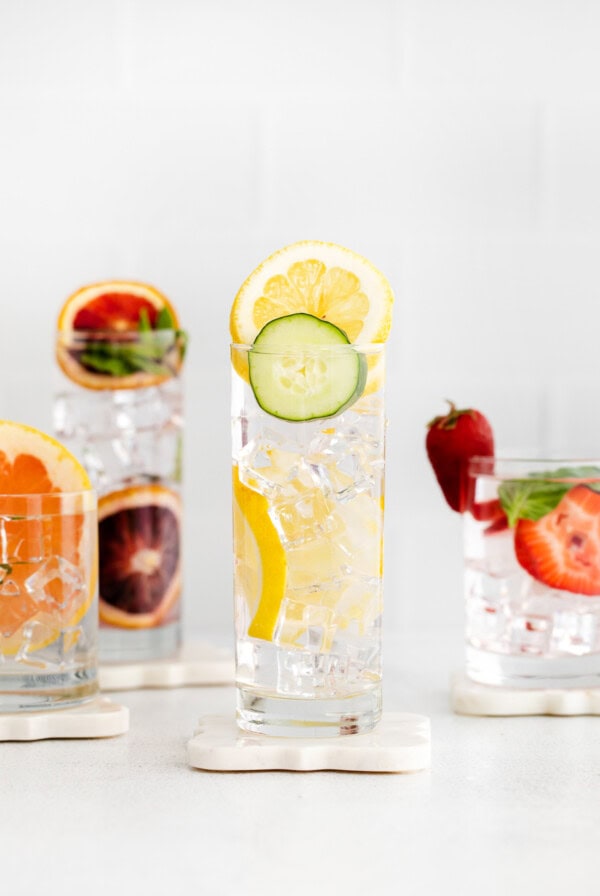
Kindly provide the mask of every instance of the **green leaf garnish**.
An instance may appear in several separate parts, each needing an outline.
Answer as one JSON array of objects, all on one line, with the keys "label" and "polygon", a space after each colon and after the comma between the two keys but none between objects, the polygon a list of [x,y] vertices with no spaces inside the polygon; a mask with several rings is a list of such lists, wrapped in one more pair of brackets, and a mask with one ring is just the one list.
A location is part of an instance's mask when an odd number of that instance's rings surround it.
[{"label": "green leaf garnish", "polygon": [[143,330],[139,334],[139,338],[134,342],[111,342],[101,341],[88,343],[79,358],[80,363],[89,369],[115,377],[122,377],[141,372],[167,377],[172,376],[178,367],[177,354],[181,359],[181,352],[177,342],[170,339],[166,343],[164,338],[157,338],[156,332]]},{"label": "green leaf garnish", "polygon": [[152,328],[148,312],[146,308],[141,308],[140,315],[138,323],[138,331],[143,332],[151,331]]},{"label": "green leaf garnish", "polygon": [[553,471],[531,473],[527,479],[506,480],[498,488],[498,498],[507,517],[509,526],[513,527],[520,518],[536,521],[555,509],[567,492],[577,485],[585,484],[594,491],[600,492],[600,468],[589,466],[563,467]]},{"label": "green leaf garnish", "polygon": [[155,329],[159,330],[164,329],[175,329],[174,322],[172,315],[167,307],[162,307],[157,317],[156,321],[156,325]]}]

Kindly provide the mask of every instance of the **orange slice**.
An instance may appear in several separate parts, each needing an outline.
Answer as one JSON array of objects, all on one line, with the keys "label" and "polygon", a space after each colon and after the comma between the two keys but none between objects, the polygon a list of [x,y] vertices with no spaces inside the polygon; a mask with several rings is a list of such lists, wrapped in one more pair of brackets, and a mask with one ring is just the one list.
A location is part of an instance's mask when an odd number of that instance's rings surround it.
[{"label": "orange slice", "polygon": [[[249,275],[236,296],[230,313],[230,332],[234,344],[251,345],[261,328],[271,320],[298,312],[305,312],[334,324],[345,332],[351,342],[356,344],[385,343],[391,327],[394,296],[390,284],[380,271],[365,258],[350,250],[332,243],[313,241],[302,241],[287,246],[270,256]],[[378,355],[368,357],[370,374],[365,393],[372,392],[382,384],[383,366]],[[238,373],[248,381],[247,362],[244,353],[233,351],[233,364]]]},{"label": "orange slice", "polygon": [[[28,646],[29,652],[45,647],[58,638],[63,628],[76,626],[88,610],[95,592],[96,572],[90,561],[91,552],[90,527],[84,525],[86,512],[95,509],[95,499],[87,473],[78,461],[55,439],[31,427],[10,421],[0,420],[0,577],[0,655],[14,656],[24,643],[24,625],[36,621]],[[71,564],[81,570],[87,585],[83,596],[67,600],[60,614],[55,609],[63,600],[64,586],[59,575],[50,578],[44,589],[47,600],[31,594],[25,582],[43,566],[53,562]],[[62,505],[60,495],[65,492],[83,493],[72,497],[72,513]]]},{"label": "orange slice", "polygon": [[236,589],[246,601],[251,618],[247,635],[263,640],[272,641],[279,611],[285,590],[286,570],[286,557],[277,532],[268,514],[268,502],[266,498],[240,482],[238,468],[234,465],[233,472],[234,521],[234,547],[236,570]]},{"label": "orange slice", "polygon": [[161,485],[154,484],[127,488],[105,495],[99,501],[99,543],[100,589],[99,612],[102,623],[123,628],[149,628],[158,626],[174,619],[181,590],[181,552],[180,548],[181,500],[177,493]]},{"label": "orange slice", "polygon": [[[181,364],[181,348],[175,332],[180,327],[177,313],[167,297],[153,286],[141,282],[115,280],[97,283],[83,287],[70,296],[62,307],[58,320],[57,360],[64,373],[77,384],[92,389],[128,389],[156,385],[176,373]],[[125,373],[95,369],[85,358],[92,341],[96,349],[105,345],[131,353],[143,337],[146,349],[151,345],[161,363],[149,363],[148,368]],[[157,328],[161,314],[167,317],[170,323],[168,328]],[[147,331],[140,335],[140,326],[145,325]]]}]

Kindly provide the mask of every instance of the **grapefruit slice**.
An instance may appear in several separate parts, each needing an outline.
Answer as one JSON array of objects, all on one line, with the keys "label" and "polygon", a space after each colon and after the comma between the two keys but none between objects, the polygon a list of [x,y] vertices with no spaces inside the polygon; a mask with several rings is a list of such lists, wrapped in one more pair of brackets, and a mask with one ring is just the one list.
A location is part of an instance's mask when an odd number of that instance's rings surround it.
[{"label": "grapefruit slice", "polygon": [[[292,314],[303,312],[333,324],[344,332],[352,344],[385,343],[391,327],[394,297],[391,285],[381,272],[367,259],[348,249],[332,243],[316,241],[301,241],[285,247],[271,255],[251,273],[239,290],[232,307],[230,317],[230,330],[233,344],[252,345],[259,331],[270,321]],[[369,376],[365,394],[375,391],[383,382],[383,364],[381,355],[368,356]],[[233,351],[233,363],[236,371],[248,382],[247,360],[243,352]]]},{"label": "grapefruit slice", "polygon": [[[88,610],[95,592],[96,574],[90,559],[90,527],[85,525],[85,513],[94,510],[95,498],[85,469],[67,449],[53,438],[29,426],[0,419],[0,655],[14,656],[24,644],[24,625],[33,623],[27,647],[29,653],[55,642],[63,628],[76,626]],[[79,571],[87,586],[82,593],[67,597],[65,579]],[[71,497],[72,512],[66,512],[61,493],[79,493]],[[44,583],[39,592],[26,584],[35,581],[36,573]]]},{"label": "grapefruit slice", "polygon": [[64,373],[77,384],[92,389],[130,389],[155,385],[168,379],[179,371],[183,359],[184,337],[180,330],[177,312],[167,298],[153,286],[141,282],[115,280],[98,283],[83,287],[70,296],[62,307],[58,320],[57,360]]},{"label": "grapefruit slice", "polygon": [[122,628],[153,628],[175,618],[176,605],[181,592],[181,558],[180,543],[181,501],[177,493],[161,485],[154,484],[126,488],[103,496],[99,502],[99,615],[103,623]]}]

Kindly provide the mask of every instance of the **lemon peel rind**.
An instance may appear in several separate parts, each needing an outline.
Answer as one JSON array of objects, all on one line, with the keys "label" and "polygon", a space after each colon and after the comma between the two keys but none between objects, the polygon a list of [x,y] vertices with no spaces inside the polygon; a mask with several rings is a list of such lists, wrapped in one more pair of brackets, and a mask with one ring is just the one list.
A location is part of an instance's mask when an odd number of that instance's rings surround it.
[{"label": "lemon peel rind", "polygon": [[280,608],[284,597],[287,571],[286,557],[278,534],[268,514],[268,503],[267,498],[244,485],[240,480],[238,468],[234,465],[232,473],[234,497],[255,538],[258,547],[261,566],[263,571],[260,594],[256,611],[248,627],[248,635],[261,640],[272,641]]}]

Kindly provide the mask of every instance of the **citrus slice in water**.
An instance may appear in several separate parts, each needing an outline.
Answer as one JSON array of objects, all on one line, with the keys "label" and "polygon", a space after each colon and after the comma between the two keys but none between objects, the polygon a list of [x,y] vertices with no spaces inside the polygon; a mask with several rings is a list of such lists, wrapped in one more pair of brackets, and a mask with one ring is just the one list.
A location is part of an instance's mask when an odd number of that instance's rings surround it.
[{"label": "citrus slice in water", "polygon": [[70,296],[62,307],[58,320],[57,360],[64,373],[77,384],[92,389],[129,389],[155,385],[171,377],[180,367],[183,354],[177,312],[167,298],[156,288],[147,284],[133,281],[107,281],[83,287]]},{"label": "citrus slice in water", "polygon": [[243,592],[251,618],[247,635],[264,640],[272,641],[279,611],[285,590],[286,570],[286,557],[278,534],[268,514],[268,501],[264,496],[249,488],[240,481],[237,467],[233,467],[234,524],[234,541],[237,585]]},{"label": "citrus slice in water", "polygon": [[172,618],[181,590],[181,557],[180,542],[181,502],[178,493],[161,485],[155,484],[131,487],[110,493],[99,499],[99,613],[102,622],[122,628],[149,628],[164,624]]},{"label": "citrus slice in water", "polygon": [[[85,614],[93,598],[96,582],[95,569],[81,571],[89,576],[86,586],[71,598],[65,597],[63,576],[76,576],[89,552],[89,527],[85,528],[83,511],[95,507],[89,479],[84,468],[64,446],[50,436],[26,425],[3,420],[0,424],[0,626],[0,655],[14,656],[23,646],[25,623],[31,623],[26,649],[31,652],[46,646],[58,638],[63,627],[75,627]],[[73,512],[69,514],[61,504],[60,494],[66,492],[87,492],[73,503]],[[32,585],[37,573],[44,584],[38,592]],[[40,495],[33,509],[29,496]],[[61,613],[55,612],[61,604]]]},{"label": "citrus slice in water", "polygon": [[[239,290],[232,307],[230,317],[230,330],[233,344],[252,345],[258,333],[268,322],[287,315],[303,312],[339,327],[353,344],[384,343],[388,337],[392,320],[393,292],[388,281],[378,269],[362,256],[337,244],[315,241],[302,241],[287,246],[270,256],[251,273]],[[383,372],[378,356],[369,357],[369,377],[366,393],[375,391],[381,384]],[[238,373],[248,381],[247,363],[243,353],[233,353],[233,364]]]}]

